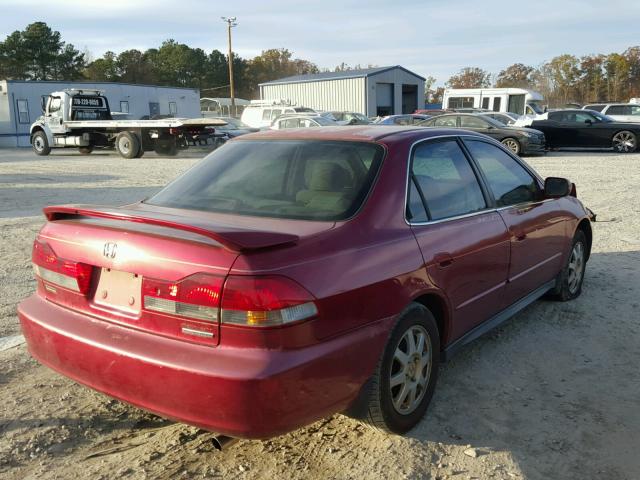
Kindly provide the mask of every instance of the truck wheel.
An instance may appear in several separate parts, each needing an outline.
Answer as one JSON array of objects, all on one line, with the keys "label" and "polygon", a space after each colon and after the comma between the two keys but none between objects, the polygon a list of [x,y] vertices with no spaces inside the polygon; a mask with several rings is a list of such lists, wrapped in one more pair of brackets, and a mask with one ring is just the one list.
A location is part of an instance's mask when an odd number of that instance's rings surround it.
[{"label": "truck wheel", "polygon": [[138,152],[135,157],[136,158],[140,158],[144,155],[145,151],[143,147],[141,146]]},{"label": "truck wheel", "polygon": [[84,155],[88,155],[92,153],[94,147],[90,145],[89,146],[79,147],[79,152]]},{"label": "truck wheel", "polygon": [[115,143],[117,151],[122,157],[127,159],[131,159],[135,158],[138,153],[141,149],[140,142],[135,134],[125,131],[126,132],[121,132],[117,135]]},{"label": "truck wheel", "polygon": [[167,140],[159,140],[156,144],[154,150],[159,155],[164,155],[173,156],[177,155],[178,151],[177,145],[176,145],[175,141]]},{"label": "truck wheel", "polygon": [[405,433],[416,425],[424,416],[434,391],[438,372],[440,350],[438,329],[434,317],[426,307],[417,303],[412,303],[400,316],[392,332],[375,372],[371,378],[368,403],[368,413],[363,420],[365,424],[379,430],[399,434]]},{"label": "truck wheel", "polygon": [[44,156],[48,155],[51,151],[51,147],[49,146],[48,141],[46,135],[43,131],[38,131],[33,134],[31,139],[32,147],[34,151],[37,155]]}]

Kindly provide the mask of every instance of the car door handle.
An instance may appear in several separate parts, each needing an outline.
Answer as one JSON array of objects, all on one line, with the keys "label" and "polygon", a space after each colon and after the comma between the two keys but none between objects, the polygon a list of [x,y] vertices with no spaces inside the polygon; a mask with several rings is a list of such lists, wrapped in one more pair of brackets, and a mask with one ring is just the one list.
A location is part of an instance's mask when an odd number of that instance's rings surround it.
[{"label": "car door handle", "polygon": [[447,253],[440,253],[435,255],[434,260],[440,268],[445,268],[449,266],[453,263],[454,260],[451,254]]},{"label": "car door handle", "polygon": [[514,234],[514,236],[516,241],[522,241],[526,239],[527,235],[525,232],[518,232]]}]

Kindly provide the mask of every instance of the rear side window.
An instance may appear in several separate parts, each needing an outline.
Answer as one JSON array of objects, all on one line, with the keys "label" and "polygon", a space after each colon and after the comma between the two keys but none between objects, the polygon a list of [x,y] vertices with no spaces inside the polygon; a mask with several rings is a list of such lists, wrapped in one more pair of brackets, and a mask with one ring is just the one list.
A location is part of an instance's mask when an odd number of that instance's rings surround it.
[{"label": "rear side window", "polygon": [[464,115],[460,117],[460,121],[461,119],[460,126],[463,128],[488,128],[487,122],[483,119],[478,117],[472,116],[466,116]]},{"label": "rear side window", "polygon": [[496,201],[497,206],[505,206],[534,201],[539,198],[539,189],[536,180],[513,158],[497,146],[479,140],[464,139],[465,143],[485,176]]},{"label": "rear side window", "polygon": [[455,116],[438,116],[433,122],[433,126],[450,127],[456,127],[456,121],[457,117]]},{"label": "rear side window", "polygon": [[411,178],[415,183],[415,193],[413,187],[410,191],[410,199],[409,209],[413,214],[417,211],[415,194],[421,195],[425,199],[426,211],[431,221],[471,213],[485,208],[486,204],[478,181],[467,159],[455,139],[426,142],[417,147],[413,153],[411,168]]},{"label": "rear side window", "polygon": [[294,141],[234,141],[213,152],[197,165],[150,199],[146,203],[161,206],[253,216],[329,221],[349,218],[358,210],[368,193],[379,168],[384,152],[381,146],[362,142]]},{"label": "rear side window", "polygon": [[605,108],[605,105],[601,104],[597,104],[595,105],[588,105],[584,107],[585,109],[594,110],[600,112]]},{"label": "rear side window", "polygon": [[271,116],[271,109],[264,109],[262,115],[262,119],[263,121],[267,121],[270,120]]}]

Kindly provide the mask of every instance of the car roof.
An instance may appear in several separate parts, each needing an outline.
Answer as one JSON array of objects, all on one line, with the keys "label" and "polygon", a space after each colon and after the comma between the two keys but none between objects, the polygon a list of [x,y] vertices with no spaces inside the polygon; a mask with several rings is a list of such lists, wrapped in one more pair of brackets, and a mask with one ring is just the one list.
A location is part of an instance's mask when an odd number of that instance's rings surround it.
[{"label": "car roof", "polygon": [[432,137],[470,135],[486,138],[485,136],[469,131],[464,131],[460,129],[381,125],[363,125],[359,126],[332,126],[313,128],[299,129],[267,130],[241,136],[232,141],[265,140],[274,140],[278,139],[297,140],[355,141],[360,142],[378,142],[384,139],[384,143],[399,141],[415,141]]}]

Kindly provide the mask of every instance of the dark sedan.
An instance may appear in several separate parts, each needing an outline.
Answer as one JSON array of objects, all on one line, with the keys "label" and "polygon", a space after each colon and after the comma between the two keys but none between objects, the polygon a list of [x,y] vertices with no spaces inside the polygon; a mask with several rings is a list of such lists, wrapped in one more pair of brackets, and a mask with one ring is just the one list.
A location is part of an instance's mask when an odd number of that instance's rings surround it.
[{"label": "dark sedan", "polygon": [[548,147],[553,148],[575,147],[588,148],[611,148],[619,152],[630,153],[636,151],[638,145],[637,140],[640,133],[640,124],[617,122],[611,118],[596,111],[571,109],[549,112],[536,118],[530,126],[545,133]]},{"label": "dark sedan", "polygon": [[536,154],[540,154],[545,152],[545,136],[542,132],[529,128],[506,126],[500,122],[488,117],[474,114],[469,114],[455,113],[442,115],[429,119],[419,124],[423,126],[438,127],[461,128],[484,134],[493,138],[500,142],[517,155]]}]

